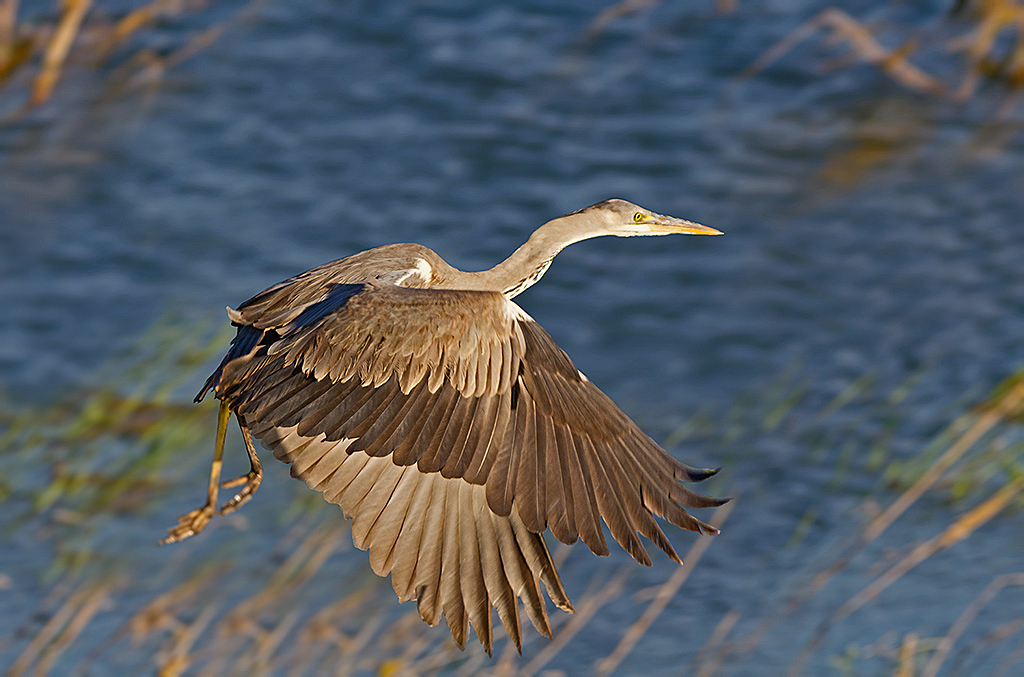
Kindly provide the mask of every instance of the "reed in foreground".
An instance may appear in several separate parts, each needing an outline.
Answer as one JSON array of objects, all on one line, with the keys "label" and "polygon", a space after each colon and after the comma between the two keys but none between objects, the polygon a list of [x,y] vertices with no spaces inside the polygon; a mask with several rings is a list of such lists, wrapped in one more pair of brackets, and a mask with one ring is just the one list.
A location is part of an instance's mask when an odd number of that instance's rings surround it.
[{"label": "reed in foreground", "polygon": [[[887,442],[914,381],[876,398],[871,376],[858,380],[823,406],[812,408],[798,369],[727,411],[697,413],[663,442],[670,448],[682,441],[730,450],[729,467],[739,467],[752,439],[783,439],[807,448],[805,463],[836,468],[815,490],[820,501],[867,476],[884,477],[824,535],[813,513],[795,525],[777,566],[765,572],[781,589],[765,589],[757,601],[731,595],[728,608],[707,605],[696,618],[682,617],[673,609],[713,580],[729,581],[729,572],[706,568],[719,543],[702,537],[682,556],[687,566],[665,574],[660,583],[638,590],[634,567],[588,568],[566,548],[551,551],[555,564],[571,573],[578,590],[575,615],[552,619],[552,644],[531,630],[524,631],[522,658],[511,641],[499,640],[492,659],[478,646],[463,653],[421,624],[416,610],[395,604],[389,587],[365,570],[365,555],[351,551],[348,528],[334,510],[284,482],[277,485],[293,494],[289,508],[260,514],[261,526],[273,536],[266,549],[252,550],[249,521],[237,513],[223,520],[208,543],[193,540],[168,558],[150,544],[151,534],[182,478],[201,476],[207,412],[185,404],[186,392],[226,336],[187,330],[168,320],[94,379],[110,386],[41,407],[3,407],[2,444],[9,467],[0,487],[9,508],[0,519],[8,548],[20,544],[24,566],[3,571],[4,595],[34,595],[34,601],[9,620],[0,636],[0,659],[17,673],[89,674],[95,672],[275,671],[298,674],[327,670],[469,674],[484,669],[506,675],[565,668],[584,645],[597,672],[629,670],[658,643],[657,632],[703,636],[703,649],[681,650],[677,660],[703,675],[772,664],[773,651],[782,647],[795,667],[826,664],[879,673],[1003,666],[1009,674],[1024,658],[1014,652],[1024,619],[999,602],[1021,594],[1021,571],[995,568],[963,605],[908,622],[896,615],[865,632],[850,622],[872,605],[886,605],[929,562],[932,577],[948,569],[934,567],[969,543],[986,550],[1000,522],[1019,521],[1024,444],[1020,424],[1020,379],[1010,380],[983,402],[963,410],[912,458],[892,455]],[[881,419],[887,422],[845,466],[837,463],[842,438]],[[733,503],[708,518],[716,528],[762,488],[749,482]],[[614,637],[599,621],[601,610],[627,615]],[[895,553],[883,542],[894,532],[903,543]],[[835,653],[835,638],[848,641],[846,652]],[[793,560],[805,563],[796,575],[786,569]],[[919,537],[923,515],[934,530]],[[965,584],[959,578],[944,580],[949,589]],[[727,534],[744,534],[738,520]]]}]

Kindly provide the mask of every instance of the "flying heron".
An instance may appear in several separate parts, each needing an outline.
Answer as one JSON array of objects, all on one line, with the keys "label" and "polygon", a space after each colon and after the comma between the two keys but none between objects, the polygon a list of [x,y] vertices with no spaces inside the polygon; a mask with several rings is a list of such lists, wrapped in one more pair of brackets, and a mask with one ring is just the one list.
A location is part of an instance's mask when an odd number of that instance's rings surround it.
[{"label": "flying heron", "polygon": [[[545,331],[511,299],[541,279],[558,252],[571,243],[600,236],[717,235],[716,229],[650,211],[620,199],[610,199],[544,223],[506,260],[486,272],[462,272],[419,244],[389,244],[325,264],[270,287],[227,313],[237,332],[225,357],[195,398],[198,403],[211,388],[221,403],[207,502],[183,516],[162,543],[177,542],[200,532],[215,513],[231,513],[253,496],[263,476],[252,438],[257,438],[298,477],[351,517],[354,545],[367,551],[374,573],[390,577],[400,601],[416,598],[422,619],[433,626],[443,614],[456,643],[464,649],[470,622],[487,652],[492,652],[492,606],[517,647],[522,649],[518,599],[537,630],[552,637],[540,581],[554,604],[569,613],[573,608],[541,534],[548,528],[564,544],[581,539],[597,556],[609,555],[600,520],[630,556],[649,567],[651,561],[637,534],[645,536],[678,563],[680,559],[653,516],[702,534],[719,531],[684,510],[722,505],[725,501],[694,493],[680,483],[705,480],[717,470],[688,467],[664,451],[579,371]],[[220,482],[225,431],[234,412],[252,465],[247,475]],[[218,510],[218,488],[236,486],[242,489]]]}]

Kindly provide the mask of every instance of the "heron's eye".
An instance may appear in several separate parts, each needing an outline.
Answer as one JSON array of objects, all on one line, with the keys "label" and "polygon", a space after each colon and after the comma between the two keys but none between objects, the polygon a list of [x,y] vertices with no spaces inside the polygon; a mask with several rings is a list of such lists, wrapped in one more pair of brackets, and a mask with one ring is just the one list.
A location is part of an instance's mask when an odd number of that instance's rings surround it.
[{"label": "heron's eye", "polygon": [[633,217],[633,221],[639,223],[645,221],[647,217],[643,212],[636,212]]}]

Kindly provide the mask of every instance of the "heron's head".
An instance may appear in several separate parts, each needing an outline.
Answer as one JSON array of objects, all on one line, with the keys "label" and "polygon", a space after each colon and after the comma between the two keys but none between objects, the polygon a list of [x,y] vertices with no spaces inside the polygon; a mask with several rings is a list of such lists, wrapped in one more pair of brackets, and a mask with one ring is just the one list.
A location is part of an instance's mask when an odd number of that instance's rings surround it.
[{"label": "heron's head", "polygon": [[706,235],[722,235],[719,230],[690,221],[656,213],[625,200],[613,198],[582,209],[570,215],[586,221],[590,227],[595,229],[595,235],[613,235],[622,237],[679,234]]}]

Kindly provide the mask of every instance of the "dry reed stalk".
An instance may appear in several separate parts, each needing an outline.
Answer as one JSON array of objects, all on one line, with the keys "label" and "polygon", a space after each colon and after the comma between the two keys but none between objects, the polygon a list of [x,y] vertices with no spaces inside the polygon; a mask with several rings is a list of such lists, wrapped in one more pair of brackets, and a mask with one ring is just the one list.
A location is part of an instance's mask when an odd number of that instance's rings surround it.
[{"label": "dry reed stalk", "polygon": [[241,674],[257,674],[275,671],[274,660],[275,655],[293,629],[297,626],[300,616],[298,608],[285,613],[275,625],[258,634],[254,639],[255,649],[243,652],[241,657],[232,662],[231,669]]},{"label": "dry reed stalk", "polygon": [[319,610],[302,626],[297,634],[295,649],[300,653],[308,653],[316,642],[321,642],[332,644],[342,653],[347,651],[350,638],[338,629],[341,621],[359,612],[371,596],[370,589],[356,589],[342,598]]},{"label": "dry reed stalk", "polygon": [[[209,4],[208,0],[151,0],[148,4],[130,11],[113,23],[94,18],[93,0],[60,0],[58,17],[54,21],[23,22],[20,28],[17,22],[18,0],[0,0],[0,83],[21,66],[40,60],[37,72],[30,74],[30,93],[25,103],[0,119],[0,125],[16,121],[32,109],[48,102],[72,63],[85,63],[94,68],[109,60],[113,52],[135,35],[163,18],[203,9]],[[177,65],[213,43],[226,29],[227,23],[221,23],[207,28],[190,36],[184,44],[165,56],[148,49],[138,49],[113,71],[109,79],[120,78],[128,83],[126,88],[133,88],[141,84],[156,85],[168,69]],[[253,0],[230,20],[235,21],[253,14],[254,8],[266,0]],[[124,87],[115,84],[114,91]]]},{"label": "dry reed stalk", "polygon": [[909,42],[897,49],[889,50],[880,45],[868,29],[861,23],[842,10],[831,8],[824,10],[804,23],[766,52],[741,73],[741,78],[748,78],[758,74],[821,28],[831,29],[833,40],[846,42],[857,59],[876,66],[896,81],[910,89],[934,95],[943,95],[947,89],[942,82],[909,63],[906,58],[913,49],[913,43]]},{"label": "dry reed stalk", "polygon": [[361,627],[355,635],[351,636],[346,644],[344,653],[338,656],[337,660],[332,662],[332,666],[341,674],[351,674],[356,672],[357,663],[364,649],[370,646],[378,631],[383,627],[384,619],[383,613],[378,609],[364,615]]},{"label": "dry reed stalk", "polygon": [[80,636],[82,632],[95,616],[107,603],[109,599],[109,593],[113,586],[109,583],[100,583],[95,588],[88,590],[77,611],[71,618],[67,625],[44,652],[40,658],[37,673],[48,673],[54,661]]},{"label": "dry reed stalk", "polygon": [[967,512],[937,536],[918,545],[899,561],[862,590],[849,599],[819,625],[813,636],[794,664],[794,669],[798,670],[814,649],[818,647],[829,629],[875,598],[883,591],[909,571],[928,558],[964,540],[1005,508],[1024,487],[1024,475],[1003,487],[979,505]]},{"label": "dry reed stalk", "polygon": [[[265,629],[260,621],[261,613],[275,607],[287,608],[291,594],[309,580],[323,565],[331,554],[337,550],[345,534],[345,529],[336,523],[314,530],[302,540],[285,561],[273,572],[268,583],[254,594],[238,603],[217,621],[212,644],[204,649],[203,656],[211,659],[210,670],[215,673],[229,671],[242,659],[235,656],[236,652],[241,652],[246,661],[252,661],[266,643],[270,642],[275,631]],[[256,646],[255,651],[243,648],[250,643]],[[253,669],[265,667],[252,664]]]},{"label": "dry reed stalk", "polygon": [[[616,19],[649,9],[661,4],[661,0],[619,0],[618,2],[605,8],[591,21],[586,30],[584,39],[588,40],[598,36]],[[715,10],[720,14],[728,14],[734,12],[736,8],[737,0],[715,0]]]},{"label": "dry reed stalk", "polygon": [[99,643],[83,658],[71,673],[72,677],[80,677],[90,673],[91,665],[106,651],[123,638],[130,634],[135,641],[139,642],[155,630],[166,630],[172,633],[180,629],[183,625],[174,614],[171,607],[193,597],[212,577],[212,570],[192,579],[157,597],[148,603],[123,622],[120,627]]},{"label": "dry reed stalk", "polygon": [[621,0],[600,11],[587,27],[584,34],[584,40],[590,40],[601,34],[611,23],[617,19],[652,8],[660,3],[660,0]]},{"label": "dry reed stalk", "polygon": [[173,14],[181,10],[181,3],[174,0],[154,0],[148,4],[137,9],[133,10],[117,21],[113,28],[106,37],[101,53],[105,54],[110,52],[136,32],[146,26],[151,24],[162,16]]},{"label": "dry reed stalk", "polygon": [[[1009,415],[1021,407],[1024,397],[1024,381],[1015,385],[958,437],[936,461],[902,494],[869,524],[853,546],[828,567],[818,573],[807,587],[787,606],[791,609],[816,594],[847,566],[854,556],[863,550],[883,533],[916,502],[971,448]],[[962,426],[961,418],[949,425],[952,430]]]},{"label": "dry reed stalk", "polygon": [[1024,381],[1012,388],[991,408],[981,415],[975,423],[908,489],[866,528],[860,540],[865,544],[870,543],[883,532],[930,488],[934,485],[945,472],[985,435],[1010,414],[1019,408],[1024,400]]},{"label": "dry reed stalk", "polygon": [[[297,591],[319,572],[332,554],[343,548],[348,530],[344,522],[335,522],[312,529],[294,548],[283,563],[272,573],[269,581],[258,591],[232,608],[218,624],[215,642],[205,650],[215,661],[209,665],[211,672],[229,671],[244,663],[250,673],[269,670],[276,650],[294,630],[297,637],[310,636],[307,625],[322,627],[320,613],[304,624],[299,626],[297,612],[287,611],[292,607]],[[357,640],[337,632],[339,639],[335,643],[341,657],[351,653]],[[279,617],[284,609],[284,619],[267,627],[262,619]],[[226,646],[234,644],[235,649],[227,650]],[[357,596],[356,601],[361,603],[362,599]],[[367,628],[374,624],[368,621]]]},{"label": "dry reed stalk", "polygon": [[[698,677],[710,677],[718,670],[725,655],[724,651],[717,650],[719,646],[728,635],[740,618],[740,613],[733,608],[724,615],[698,653],[694,661],[698,668],[697,673]],[[711,659],[706,658],[711,655]]]},{"label": "dry reed stalk", "polygon": [[554,637],[552,641],[533,657],[521,671],[521,675],[527,677],[536,673],[553,658],[576,636],[604,605],[621,594],[626,580],[633,569],[633,563],[624,566],[609,580],[603,581],[598,585],[592,584],[591,589],[584,593],[582,601],[577,607],[570,619]]},{"label": "dry reed stalk", "polygon": [[[983,637],[980,641],[985,645],[990,645],[1002,641],[1011,636],[1024,632],[1024,616],[1002,624]],[[1024,645],[1006,655],[995,668],[994,674],[1008,675],[1013,674],[1008,668],[1012,666],[1019,666],[1024,664]]]},{"label": "dry reed stalk", "polygon": [[37,106],[47,101],[61,74],[69,50],[91,5],[91,0],[63,0],[63,14],[51,39],[45,50],[42,67],[35,81],[29,102],[29,106]]},{"label": "dry reed stalk", "polygon": [[998,39],[1009,29],[1017,31],[1017,39],[1004,67],[1011,79],[1020,78],[1024,70],[1024,8],[1012,0],[978,0],[976,10],[979,20],[975,29],[958,39],[951,42],[949,46],[951,51],[967,51],[969,67],[966,71],[963,81],[954,93],[954,98],[961,101],[968,99],[975,91],[981,75],[985,71],[984,62],[989,59]]},{"label": "dry reed stalk", "polygon": [[941,638],[932,656],[922,672],[922,677],[935,677],[952,649],[955,643],[977,617],[985,606],[995,598],[1005,587],[1018,586],[1024,586],[1024,572],[996,576],[989,584],[964,610],[951,627],[945,636]]},{"label": "dry reed stalk", "polygon": [[225,625],[236,623],[241,627],[253,623],[260,609],[285,595],[309,580],[324,564],[329,557],[343,545],[346,530],[343,524],[335,523],[323,526],[313,531],[302,540],[274,572],[266,585],[254,595],[238,604],[228,615],[225,621]]},{"label": "dry reed stalk", "polygon": [[[462,654],[457,649],[453,643],[444,640],[441,644],[437,645],[434,650],[424,656],[411,665],[407,666],[406,673],[413,675],[419,675],[439,671],[444,667],[458,661]],[[479,650],[482,655],[483,650]],[[499,672],[496,674],[504,674]]]},{"label": "dry reed stalk", "polygon": [[[129,13],[116,22],[104,37],[98,51],[97,61],[103,61],[108,55],[138,32],[165,16],[171,16],[182,11],[181,1],[176,0],[154,0],[148,4]],[[155,57],[162,71],[177,65],[210,45],[224,32],[225,26],[216,24],[191,37],[186,44],[165,57]],[[192,4],[191,10],[207,5],[206,0]]]},{"label": "dry reed stalk", "polygon": [[107,600],[110,592],[114,586],[109,580],[97,583],[86,583],[76,589],[48,620],[11,666],[8,673],[12,677],[17,677],[23,674],[35,663],[37,674],[46,674],[47,668],[80,634]]},{"label": "dry reed stalk", "polygon": [[[729,653],[745,653],[754,649],[781,618],[794,612],[822,590],[834,578],[849,567],[853,559],[914,503],[939,477],[929,477],[927,482],[919,480],[868,526],[875,526],[869,539],[863,533],[828,565],[816,573],[810,582],[790,595],[784,605],[784,613],[765,618],[756,628],[743,638],[720,648],[715,654],[708,655],[712,647],[706,646],[701,650],[695,662],[701,675],[709,675],[714,673]],[[998,421],[987,416],[970,426],[966,423],[971,415],[965,415],[952,422],[942,434],[960,435],[937,462],[944,464],[953,462],[971,447],[965,441],[975,442],[992,429]],[[1010,409],[1003,411],[1004,416]]]},{"label": "dry reed stalk", "polygon": [[[943,436],[951,434],[956,436],[944,452],[913,485],[868,525],[858,539],[829,565],[817,573],[810,583],[793,594],[785,604],[785,613],[767,618],[753,631],[743,639],[723,647],[710,657],[706,657],[710,647],[702,649],[695,662],[699,675],[711,675],[729,653],[743,653],[756,647],[780,618],[795,611],[823,588],[837,575],[848,567],[855,556],[876,539],[947,472],[952,465],[1000,423],[1019,413],[1024,403],[1024,381],[1019,381],[1007,387],[1006,391],[993,398],[994,402],[983,409],[981,415],[973,414],[962,416],[949,425]],[[1005,486],[995,495],[965,515],[930,542],[933,546],[941,544],[939,551],[966,537],[1005,506],[1020,489],[1020,479]],[[795,665],[800,666],[822,639],[832,618],[820,624],[816,635],[795,660]],[[913,553],[889,571],[890,575],[899,573],[897,567],[911,565]],[[966,423],[972,416],[975,420],[970,426]],[[800,671],[795,668],[793,674]]]},{"label": "dry reed stalk", "polygon": [[[631,652],[640,638],[651,626],[679,590],[711,544],[713,537],[703,536],[694,541],[684,559],[684,564],[675,570],[669,580],[660,587],[655,597],[637,621],[629,628],[611,654],[597,662],[594,673],[604,675],[612,673],[626,656]],[[718,528],[724,523],[735,504],[735,500],[717,508],[709,522]]]},{"label": "dry reed stalk", "polygon": [[[1024,632],[1024,616],[1003,623],[998,626],[979,639],[972,643],[972,645],[979,645],[979,648],[986,647],[1005,640],[1014,635]],[[1006,656],[992,673],[1001,675],[1016,674],[1005,668],[1010,666],[1024,664],[1024,642],[1020,647]]]},{"label": "dry reed stalk", "polygon": [[17,33],[16,26],[16,20],[18,5],[18,0],[0,0],[0,82],[8,70],[13,60],[15,41]]},{"label": "dry reed stalk", "polygon": [[[495,677],[504,677],[514,675],[517,658],[519,654],[513,642],[507,642],[504,649],[494,664],[494,673]],[[523,644],[527,641],[524,635]]]},{"label": "dry reed stalk", "polygon": [[[399,655],[389,661],[390,665],[394,674],[398,674],[413,664],[419,656],[425,652],[434,640],[434,636],[423,630],[428,627],[424,625],[418,613],[406,613],[389,628],[389,634],[404,647]],[[506,642],[506,649],[511,648],[515,654],[513,642]]]},{"label": "dry reed stalk", "polygon": [[918,652],[919,638],[916,633],[911,632],[906,635],[903,642],[899,648],[897,669],[894,677],[914,677],[914,661]]},{"label": "dry reed stalk", "polygon": [[177,626],[168,640],[156,656],[157,672],[160,677],[175,677],[183,672],[191,666],[190,653],[215,618],[218,607],[212,604],[205,607],[195,620],[187,624],[178,621]]}]

